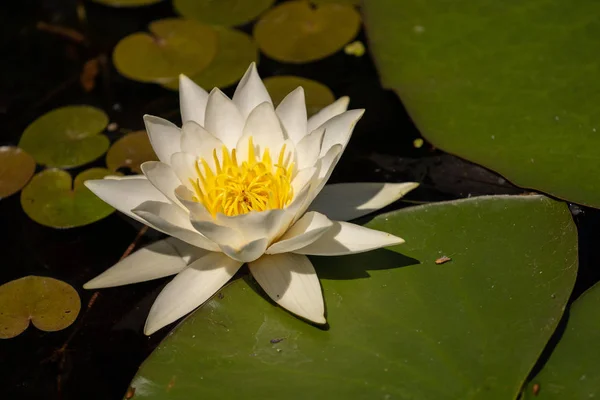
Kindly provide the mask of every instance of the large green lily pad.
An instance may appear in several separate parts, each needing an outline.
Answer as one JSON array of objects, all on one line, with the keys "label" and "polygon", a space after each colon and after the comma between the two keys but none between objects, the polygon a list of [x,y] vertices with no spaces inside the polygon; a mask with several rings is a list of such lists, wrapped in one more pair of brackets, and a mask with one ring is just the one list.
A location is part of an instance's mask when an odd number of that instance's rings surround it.
[{"label": "large green lily pad", "polygon": [[[318,398],[323,399],[515,399],[525,379],[560,320],[575,279],[577,268],[577,242],[576,229],[566,205],[541,196],[496,196],[420,206],[376,217],[367,226],[403,236],[407,244],[354,256],[313,259],[321,280],[326,301],[329,329],[323,330],[303,322],[270,303],[256,293],[257,287],[248,280],[236,280],[188,318],[162,343],[142,366],[132,383],[138,397],[146,399],[235,398],[242,392],[245,399],[283,398],[288,399]],[[444,255],[452,260],[439,265],[434,261]]]},{"label": "large green lily pad", "polygon": [[210,24],[228,26],[235,26],[244,24],[254,19],[271,6],[275,0],[173,0],[175,10],[184,17]]},{"label": "large green lily pad", "polygon": [[46,166],[66,168],[79,166],[94,160],[102,155],[109,147],[109,139],[101,133],[108,123],[108,117],[102,110],[86,105],[76,105],[55,109],[43,115],[30,124],[25,130],[19,142],[19,147],[26,151],[39,163]]},{"label": "large green lily pad", "polygon": [[123,75],[131,79],[146,82],[164,83],[172,80],[180,74],[190,75],[199,72],[208,66],[216,54],[217,46],[217,33],[211,26],[201,24],[195,21],[175,18],[168,18],[150,23],[148,28],[151,34],[140,32],[132,34],[122,39],[115,48],[113,54],[113,62],[117,70]]},{"label": "large green lily pad", "polygon": [[86,180],[101,179],[108,175],[119,175],[103,168],[91,168],[77,175],[73,183],[70,173],[56,169],[49,169],[36,174],[25,188],[21,191],[21,204],[26,214],[32,219],[40,224],[55,228],[69,228],[87,225],[104,218],[113,213],[114,209],[99,198],[83,185]]},{"label": "large green lily pad", "polygon": [[534,1],[509,0],[500,2],[460,0],[451,2],[440,0],[424,2],[417,0],[369,0],[364,3],[367,33],[384,85],[396,90],[423,135],[437,147],[497,171],[519,186],[537,189],[571,201],[600,208],[600,165],[597,149],[600,145],[600,84],[596,77],[600,75],[600,52],[591,50],[600,48],[600,24],[596,21],[600,10],[600,1],[581,1],[575,6],[562,0]]},{"label": "large green lily pad", "polygon": [[29,180],[35,172],[36,164],[35,160],[27,153],[18,147],[10,146],[0,146],[0,199],[7,197],[19,191]]},{"label": "large green lily pad", "polygon": [[[202,88],[209,90],[215,87],[224,88],[232,85],[241,79],[250,64],[258,61],[258,48],[251,37],[243,32],[235,29],[215,26],[214,28],[218,35],[218,49],[214,58],[207,68],[196,74],[189,77]],[[164,87],[178,91],[179,83],[179,79],[175,79],[163,84]]]},{"label": "large green lily pad", "polygon": [[597,344],[600,340],[600,320],[598,316],[600,308],[600,284],[596,284],[577,299],[570,309],[566,328],[552,354],[539,373],[529,384],[524,393],[524,399],[532,399],[537,398],[541,400],[590,399],[597,397],[600,393],[600,348]]}]

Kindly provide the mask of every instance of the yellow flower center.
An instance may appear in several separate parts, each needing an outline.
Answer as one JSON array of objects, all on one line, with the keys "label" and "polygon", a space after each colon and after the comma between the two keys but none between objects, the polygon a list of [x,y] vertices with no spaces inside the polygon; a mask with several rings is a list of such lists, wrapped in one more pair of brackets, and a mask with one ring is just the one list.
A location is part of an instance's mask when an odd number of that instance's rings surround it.
[{"label": "yellow flower center", "polygon": [[238,162],[235,149],[229,150],[223,145],[221,161],[217,156],[217,150],[213,149],[213,157],[215,165],[215,171],[211,168],[204,158],[199,158],[195,163],[197,178],[189,178],[195,193],[193,200],[202,203],[214,217],[217,213],[222,213],[228,216],[233,216],[247,213],[251,211],[262,211],[272,209],[281,209],[290,203],[293,197],[293,190],[291,183],[294,164],[286,156],[284,144],[280,150],[277,163],[273,164],[268,147],[263,150],[262,159],[257,159],[252,139],[250,136],[247,161]]}]

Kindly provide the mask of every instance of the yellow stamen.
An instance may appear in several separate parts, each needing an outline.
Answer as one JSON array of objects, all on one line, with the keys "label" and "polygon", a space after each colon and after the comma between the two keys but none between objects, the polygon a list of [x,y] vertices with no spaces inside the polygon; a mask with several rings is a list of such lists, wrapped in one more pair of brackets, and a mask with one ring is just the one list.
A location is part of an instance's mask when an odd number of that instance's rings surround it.
[{"label": "yellow stamen", "polygon": [[195,194],[193,200],[202,203],[214,217],[217,213],[233,216],[247,213],[251,211],[264,211],[270,209],[281,209],[290,203],[293,197],[293,189],[291,185],[293,166],[285,152],[286,146],[282,146],[277,158],[277,164],[273,164],[268,147],[262,151],[262,159],[257,159],[252,138],[250,136],[248,146],[248,159],[240,163],[235,148],[230,151],[224,146],[221,150],[222,157],[220,161],[217,155],[217,149],[213,150],[214,171],[205,160],[201,158],[196,161],[194,166],[197,177],[190,178],[190,182]]}]

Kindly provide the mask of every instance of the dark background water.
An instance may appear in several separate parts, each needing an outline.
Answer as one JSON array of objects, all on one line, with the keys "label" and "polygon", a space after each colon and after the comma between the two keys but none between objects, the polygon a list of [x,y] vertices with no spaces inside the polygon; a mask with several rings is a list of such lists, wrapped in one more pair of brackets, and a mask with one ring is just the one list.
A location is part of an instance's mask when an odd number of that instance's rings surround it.
[{"label": "dark background water", "polygon": [[[161,280],[99,291],[88,309],[88,304],[96,292],[84,291],[81,285],[114,263],[137,237],[141,226],[116,213],[90,226],[66,230],[57,230],[40,226],[24,215],[17,194],[0,201],[0,225],[2,232],[0,284],[28,275],[49,276],[66,281],[78,290],[82,300],[82,311],[74,325],[60,332],[46,333],[31,327],[16,338],[0,341],[0,399],[120,399],[138,367],[165,335],[166,329],[148,338],[141,333],[150,305],[168,280]],[[0,145],[16,145],[25,127],[36,118],[51,109],[70,104],[89,104],[103,109],[124,130],[143,129],[143,113],[158,115],[179,123],[178,94],[155,85],[137,83],[120,76],[113,68],[110,59],[112,48],[123,36],[145,29],[150,21],[174,15],[169,1],[138,9],[117,9],[75,0],[5,0],[0,7]],[[291,74],[318,80],[331,88],[337,97],[347,95],[352,98],[350,108],[366,108],[367,112],[359,124],[347,149],[330,182],[359,181],[418,181],[422,186],[387,210],[422,202],[439,201],[484,194],[519,194],[527,191],[515,187],[496,174],[425,145],[419,149],[414,148],[412,141],[420,136],[395,93],[381,89],[373,62],[368,55],[358,58],[340,52],[323,60],[303,65],[285,65],[261,56],[259,70],[262,77]],[[595,261],[600,214],[597,210],[571,205],[580,236],[580,269],[573,299],[600,279]],[[98,56],[102,67],[92,92],[84,92],[79,79],[84,63]],[[41,29],[40,22],[72,28],[83,34],[83,42]],[[157,233],[149,232],[135,243],[140,246],[160,237]],[[78,3],[85,5],[87,23],[81,22],[76,13]],[[92,166],[104,166],[102,159],[72,171],[73,175]],[[123,133],[116,131],[106,133],[113,141]],[[252,31],[249,24],[241,30]],[[231,96],[233,87],[224,91]],[[359,39],[367,43],[362,32]]]}]

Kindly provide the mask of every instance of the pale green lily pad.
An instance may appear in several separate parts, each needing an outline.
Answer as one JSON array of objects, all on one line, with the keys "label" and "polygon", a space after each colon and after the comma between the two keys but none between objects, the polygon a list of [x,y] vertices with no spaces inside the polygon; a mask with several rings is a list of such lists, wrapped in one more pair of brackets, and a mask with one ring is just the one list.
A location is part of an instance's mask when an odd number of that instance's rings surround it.
[{"label": "pale green lily pad", "polygon": [[180,74],[191,75],[201,71],[211,63],[217,51],[217,33],[212,27],[195,21],[173,18],[153,21],[149,26],[149,30],[152,34],[141,32],[135,33],[124,38],[118,43],[113,52],[113,62],[117,70],[123,75],[133,80],[162,83],[170,81]]},{"label": "pale green lily pad", "polygon": [[[329,329],[320,329],[300,320],[264,299],[249,280],[237,280],[222,290],[186,320],[164,340],[142,366],[131,384],[144,399],[179,400],[194,398],[236,398],[242,392],[244,399],[280,398],[285,399],[473,399],[497,400],[515,399],[525,379],[558,324],[572,289],[577,271],[577,233],[567,205],[541,196],[494,196],[414,207],[376,217],[366,226],[396,234],[406,239],[406,243],[392,248],[353,256],[312,258],[323,285]],[[440,266],[434,262],[443,255],[452,260]]]},{"label": "pale green lily pad", "polygon": [[[258,61],[258,49],[252,38],[248,35],[240,31],[233,29],[221,27],[214,27],[218,34],[218,49],[215,57],[208,67],[199,73],[189,77],[202,88],[209,90],[215,87],[224,88],[232,85],[239,81],[250,64]],[[178,90],[179,84],[179,79],[174,79],[162,85],[165,87],[174,90]]]},{"label": "pale green lily pad", "polygon": [[266,10],[273,4],[275,0],[174,0],[174,7],[176,11],[184,17],[200,21],[209,24],[228,26],[235,26],[244,24],[253,20]]},{"label": "pale green lily pad", "polygon": [[[533,378],[524,391],[523,399],[557,400],[576,399],[591,399],[597,397],[600,393],[600,348],[597,344],[600,339],[600,321],[598,314],[600,307],[600,284],[596,284],[575,301],[569,311],[566,329],[561,336],[560,340],[540,372]],[[534,385],[536,385],[537,395],[534,395]]]},{"label": "pale green lily pad", "polygon": [[517,185],[546,192],[558,197],[594,207],[600,207],[600,164],[597,150],[600,146],[600,52],[592,50],[600,48],[600,24],[596,21],[600,11],[600,1],[583,1],[575,7],[569,2],[553,0],[539,2],[507,1],[469,1],[371,0],[364,3],[365,22],[372,51],[384,85],[395,90],[423,135],[436,147],[480,164],[501,174]]},{"label": "pale green lily pad", "polygon": [[66,171],[55,169],[49,169],[36,174],[25,188],[21,191],[21,204],[26,214],[33,220],[40,224],[55,228],[70,228],[82,226],[95,222],[106,217],[115,210],[99,198],[83,185],[86,180],[101,179],[108,175],[120,175],[103,168],[93,168],[80,173],[73,182],[70,174]]},{"label": "pale green lily pad", "polygon": [[49,332],[57,331],[67,328],[75,321],[79,313],[81,305],[78,293],[72,286],[62,281],[47,277],[35,276],[28,276],[0,285],[0,339],[6,339],[16,337],[28,328],[30,321],[38,329]]},{"label": "pale green lily pad", "polygon": [[279,61],[293,63],[306,63],[324,58],[340,50],[358,34],[361,21],[360,15],[354,7],[335,4],[324,4],[313,7],[306,1],[299,1],[295,0],[282,3],[264,14],[254,27],[254,36],[261,50],[268,56]]},{"label": "pale green lily pad", "polygon": [[18,147],[10,146],[0,146],[0,199],[7,197],[19,191],[29,180],[34,174],[36,166],[35,160],[27,153]]},{"label": "pale green lily pad", "polygon": [[271,97],[274,104],[277,105],[293,90],[300,86],[304,88],[307,111],[309,117],[335,101],[335,97],[331,90],[325,85],[317,81],[295,76],[275,76],[264,79],[264,83]]},{"label": "pale green lily pad", "polygon": [[115,7],[129,8],[145,6],[155,4],[163,0],[93,0],[94,2],[103,4],[108,6]]},{"label": "pale green lily pad", "polygon": [[146,131],[137,131],[129,133],[113,143],[106,155],[106,164],[109,170],[116,172],[120,168],[124,167],[128,168],[133,172],[140,174],[142,173],[140,166],[143,162],[150,161],[159,161],[151,145]]},{"label": "pale green lily pad", "polygon": [[43,115],[37,119],[26,128],[19,142],[19,147],[27,152],[40,164],[52,167],[68,168],[83,165],[100,157],[109,148],[109,139],[101,133],[108,124],[108,117],[102,110],[86,105],[76,105],[55,109]]}]

